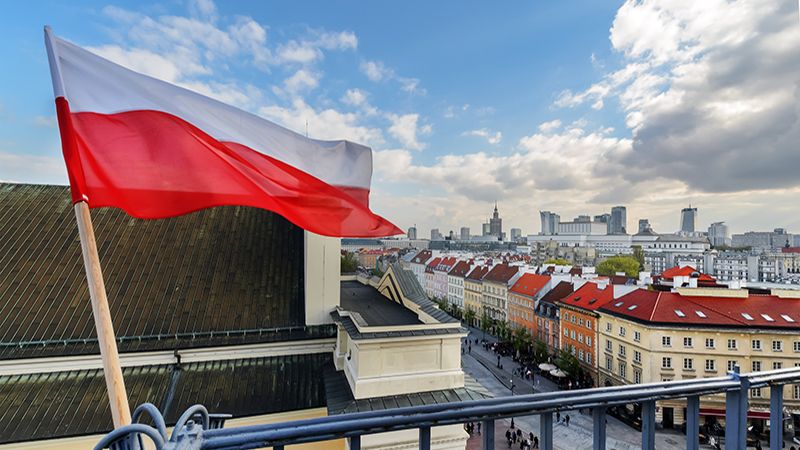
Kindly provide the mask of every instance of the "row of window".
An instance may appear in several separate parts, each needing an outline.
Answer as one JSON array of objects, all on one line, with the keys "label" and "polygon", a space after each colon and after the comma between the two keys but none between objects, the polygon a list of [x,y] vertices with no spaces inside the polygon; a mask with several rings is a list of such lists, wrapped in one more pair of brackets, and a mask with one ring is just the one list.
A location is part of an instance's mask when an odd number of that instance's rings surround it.
[{"label": "row of window", "polygon": [[[780,340],[772,340],[772,351],[781,353],[784,349],[784,343]],[[716,340],[713,338],[704,338],[704,347],[707,349],[716,349]],[[751,339],[751,347],[753,350],[760,351],[763,349],[761,339]],[[727,350],[738,350],[738,343],[736,339],[727,339]],[[694,348],[694,339],[691,337],[683,337],[683,346],[686,348]],[[662,336],[662,347],[672,347],[672,336]],[[638,331],[634,331],[633,341],[637,342],[641,342],[641,333]],[[800,352],[800,341],[793,341],[793,352]],[[620,326],[617,334],[621,337],[626,337],[626,328]],[[607,322],[606,327],[606,332],[612,332],[612,324]]]},{"label": "row of window", "polygon": [[564,328],[563,331],[564,336],[576,340],[580,343],[584,343],[588,346],[592,346],[592,337],[588,335],[584,336],[584,335],[580,333],[576,333],[575,329],[571,330]]},{"label": "row of window", "polygon": [[574,324],[576,324],[582,327],[586,326],[585,327],[590,330],[593,329],[593,321],[589,319],[584,320],[584,318],[573,313],[568,312],[564,312],[564,317],[563,315],[564,320],[569,321]]}]

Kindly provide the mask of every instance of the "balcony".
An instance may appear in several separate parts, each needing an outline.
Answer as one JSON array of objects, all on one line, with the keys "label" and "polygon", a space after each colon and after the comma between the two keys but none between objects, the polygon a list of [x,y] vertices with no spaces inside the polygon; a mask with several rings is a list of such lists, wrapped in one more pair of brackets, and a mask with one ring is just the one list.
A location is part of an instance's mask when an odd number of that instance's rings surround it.
[{"label": "balcony", "polygon": [[[642,422],[641,449],[655,450],[656,400],[686,399],[687,449],[694,450],[700,449],[699,437],[700,397],[722,393],[726,396],[724,448],[730,450],[745,448],[747,439],[748,393],[750,389],[766,387],[778,395],[770,395],[770,423],[783,423],[783,386],[800,382],[800,367],[763,372],[740,374],[737,370],[722,377],[557,392],[399,408],[272,424],[223,429],[225,415],[211,415],[201,406],[192,407],[182,415],[169,439],[160,413],[151,405],[140,406],[134,414],[134,422],[146,411],[157,426],[135,423],[109,433],[95,448],[121,450],[140,448],[142,440],[151,440],[157,450],[201,449],[245,449],[271,447],[281,450],[288,445],[346,439],[351,450],[361,449],[361,436],[403,430],[418,430],[420,450],[431,449],[431,427],[478,422],[483,422],[483,449],[495,448],[494,421],[517,416],[540,415],[540,447],[546,450],[553,449],[553,412],[590,408],[593,421],[593,448],[600,450],[606,446],[606,410],[610,407],[629,404],[640,404]],[[770,448],[781,448],[783,443],[782,428],[770,430]]]}]

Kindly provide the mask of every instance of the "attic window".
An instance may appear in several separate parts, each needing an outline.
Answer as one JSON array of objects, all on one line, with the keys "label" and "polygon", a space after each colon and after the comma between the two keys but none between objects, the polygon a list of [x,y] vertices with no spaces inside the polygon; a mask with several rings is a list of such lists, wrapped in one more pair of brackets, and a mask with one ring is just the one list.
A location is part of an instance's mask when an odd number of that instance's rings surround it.
[{"label": "attic window", "polygon": [[597,299],[593,299],[589,301],[588,304],[591,305],[595,303],[596,303]]},{"label": "attic window", "polygon": [[747,313],[741,313],[742,317],[749,321],[753,321],[755,319],[752,316]]},{"label": "attic window", "polygon": [[573,301],[577,302],[582,298],[579,296],[577,296],[573,298]]},{"label": "attic window", "polygon": [[703,311],[697,310],[695,311],[698,317],[703,318],[707,318],[707,316]]},{"label": "attic window", "polygon": [[677,309],[674,311],[677,316],[682,318],[685,317],[685,314],[680,310]]},{"label": "attic window", "polygon": [[634,305],[636,304],[630,306],[627,308],[630,312],[631,311],[637,308],[638,305]]},{"label": "attic window", "polygon": [[767,314],[761,314],[761,315],[766,321],[770,322],[774,322],[774,319],[770,316]]},{"label": "attic window", "polygon": [[617,302],[614,306],[618,308],[623,305],[623,302]]},{"label": "attic window", "polygon": [[781,317],[787,322],[794,322],[796,321],[789,316],[785,314],[781,314]]}]

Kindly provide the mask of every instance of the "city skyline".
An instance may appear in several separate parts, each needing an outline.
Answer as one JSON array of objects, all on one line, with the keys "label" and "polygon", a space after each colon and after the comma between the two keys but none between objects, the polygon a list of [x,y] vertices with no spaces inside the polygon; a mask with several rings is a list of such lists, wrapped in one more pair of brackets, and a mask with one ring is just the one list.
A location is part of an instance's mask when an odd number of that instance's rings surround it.
[{"label": "city skyline", "polygon": [[[0,181],[66,184],[41,33],[42,24],[50,23],[59,34],[124,65],[212,96],[316,138],[345,138],[374,147],[372,207],[404,229],[415,223],[419,229],[476,229],[498,198],[506,223],[525,230],[537,230],[539,210],[553,210],[568,218],[625,203],[629,219],[648,218],[655,231],[679,230],[674,211],[691,204],[700,206],[699,229],[724,220],[732,233],[781,227],[800,230],[799,185],[793,169],[800,164],[796,146],[800,133],[794,83],[800,67],[800,32],[796,2],[701,2],[688,7],[674,3],[523,5],[501,9],[486,4],[456,12],[444,5],[424,5],[432,17],[450,15],[448,23],[420,18],[410,6],[391,11],[397,23],[383,24],[384,6],[359,7],[358,13],[320,3],[312,8],[282,2],[263,9],[201,0],[163,4],[97,0],[84,2],[82,9],[49,1],[37,12],[13,3],[0,21],[11,37],[0,45],[16,68],[0,75]],[[496,40],[485,40],[469,32],[489,22],[505,24]],[[413,22],[418,32],[408,36],[406,24]],[[666,30],[655,37],[649,30]]]}]

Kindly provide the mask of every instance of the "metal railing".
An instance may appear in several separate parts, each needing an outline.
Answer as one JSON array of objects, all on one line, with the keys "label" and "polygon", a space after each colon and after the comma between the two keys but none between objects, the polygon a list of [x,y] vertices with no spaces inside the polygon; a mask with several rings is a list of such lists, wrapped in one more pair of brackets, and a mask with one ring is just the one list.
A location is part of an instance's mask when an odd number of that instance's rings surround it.
[{"label": "metal railing", "polygon": [[[740,374],[737,367],[735,371],[721,377],[554,392],[420,406],[339,415],[281,423],[230,428],[222,428],[225,417],[218,416],[214,424],[210,423],[208,414],[202,406],[193,406],[179,419],[171,438],[167,439],[162,418],[152,405],[144,407],[153,418],[157,428],[137,423],[115,430],[104,438],[94,449],[135,450],[144,436],[153,441],[157,450],[212,449],[250,449],[268,447],[281,450],[287,445],[325,441],[346,438],[351,450],[360,450],[362,436],[392,431],[419,429],[419,449],[431,449],[431,427],[481,421],[483,428],[482,440],[484,449],[494,449],[496,420],[519,416],[540,415],[540,449],[549,450],[553,449],[553,412],[589,408],[593,422],[593,449],[604,450],[606,445],[606,411],[609,407],[637,403],[641,404],[642,425],[641,449],[655,450],[656,400],[686,399],[686,430],[687,450],[699,450],[700,396],[724,393],[726,397],[725,450],[737,450],[746,448],[747,432],[748,395],[751,388],[770,387],[770,402],[770,448],[781,449],[783,442],[783,389],[785,385],[800,383],[800,367],[754,373]],[[141,416],[140,412],[133,415],[137,418]]]}]

